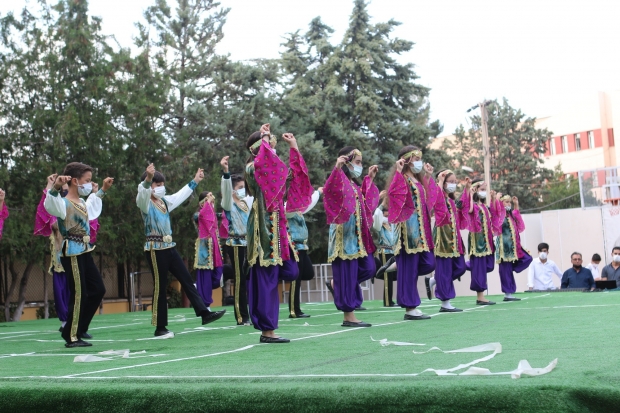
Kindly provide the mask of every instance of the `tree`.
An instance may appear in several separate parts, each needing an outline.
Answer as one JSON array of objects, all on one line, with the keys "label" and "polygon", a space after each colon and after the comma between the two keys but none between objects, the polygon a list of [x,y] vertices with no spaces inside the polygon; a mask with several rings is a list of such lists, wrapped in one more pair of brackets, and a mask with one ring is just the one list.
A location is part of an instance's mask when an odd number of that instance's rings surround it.
[{"label": "tree", "polygon": [[[543,166],[543,156],[546,149],[546,143],[552,135],[551,131],[535,128],[535,118],[529,118],[519,110],[511,107],[505,97],[502,104],[495,101],[487,106],[488,114],[488,127],[491,167],[492,190],[519,197],[520,206],[524,209],[535,207],[545,192],[542,183],[553,178],[553,172]],[[454,133],[456,139],[444,141],[443,149],[454,155],[453,168],[467,166],[482,174],[484,158],[482,148],[481,119],[479,115],[475,115],[470,118],[471,126],[467,132],[461,124]]]}]

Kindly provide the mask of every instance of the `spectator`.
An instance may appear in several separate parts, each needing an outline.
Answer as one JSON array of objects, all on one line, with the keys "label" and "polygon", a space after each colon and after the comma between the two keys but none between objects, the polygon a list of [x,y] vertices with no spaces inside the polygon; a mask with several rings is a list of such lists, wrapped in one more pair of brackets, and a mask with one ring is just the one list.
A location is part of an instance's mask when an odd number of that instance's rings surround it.
[{"label": "spectator", "polygon": [[582,267],[582,254],[578,252],[574,252],[571,256],[572,267],[565,271],[562,277],[561,289],[586,289],[594,290],[595,283],[590,270],[586,268]]},{"label": "spectator", "polygon": [[557,265],[551,260],[547,258],[548,254],[549,246],[547,243],[540,243],[538,246],[538,258],[535,258],[530,265],[528,273],[528,285],[529,289],[544,290],[554,289],[558,288],[553,284],[552,274],[556,274],[561,281],[562,274]]},{"label": "spectator", "polygon": [[612,262],[608,265],[603,268],[602,273],[602,280],[615,281],[617,288],[620,287],[620,246],[615,246],[612,251]]},{"label": "spectator", "polygon": [[602,280],[601,276],[599,272],[599,265],[601,261],[601,256],[596,253],[592,256],[591,263],[586,266],[585,268],[589,269],[592,273],[595,282],[596,281],[600,281]]}]

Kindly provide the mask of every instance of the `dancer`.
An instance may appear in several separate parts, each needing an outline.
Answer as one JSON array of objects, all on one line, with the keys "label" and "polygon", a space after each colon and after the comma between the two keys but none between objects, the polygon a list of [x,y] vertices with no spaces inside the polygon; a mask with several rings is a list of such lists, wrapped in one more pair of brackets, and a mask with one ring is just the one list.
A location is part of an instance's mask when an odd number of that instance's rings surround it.
[{"label": "dancer", "polygon": [[476,305],[492,305],[496,303],[486,299],[483,292],[487,290],[487,273],[492,271],[494,267],[494,259],[495,247],[492,239],[493,229],[501,225],[500,210],[504,208],[493,190],[490,195],[490,206],[486,205],[487,198],[486,183],[480,178],[473,180],[470,190],[470,204],[468,213],[469,217],[469,237],[468,241],[470,261],[466,263],[467,270],[471,271],[471,280],[470,289],[477,293]]},{"label": "dancer", "polygon": [[[388,222],[388,209],[386,196],[388,192],[384,190],[380,194],[380,199],[381,203],[373,215],[373,228],[379,237],[379,246],[375,254],[375,263],[377,268],[383,267],[389,262],[393,262],[393,249],[396,239],[396,225]],[[377,278],[383,280],[384,284],[383,303],[383,307],[397,307],[393,300],[393,284],[397,277],[397,271],[383,271],[377,274]]]},{"label": "dancer", "polygon": [[4,223],[7,217],[8,219],[9,213],[8,208],[5,202],[5,191],[0,188],[0,239],[2,238]]},{"label": "dancer", "polygon": [[141,212],[145,228],[146,241],[144,247],[145,255],[151,269],[154,280],[154,290],[152,312],[152,325],[156,327],[154,336],[161,336],[174,337],[173,333],[166,328],[168,323],[168,312],[166,290],[169,272],[179,281],[194,309],[196,316],[201,316],[203,325],[210,323],[222,317],[226,310],[212,312],[206,307],[194,285],[190,274],[181,257],[175,248],[176,244],[173,240],[170,218],[170,212],[183,203],[192,193],[204,176],[202,169],[198,169],[195,178],[173,195],[166,195],[165,184],[165,176],[160,172],[156,171],[155,166],[151,163],[143,174],[139,185],[136,200],[137,205]]},{"label": "dancer", "polygon": [[[288,339],[277,336],[274,331],[278,328],[279,298],[278,293],[278,280],[292,281],[298,278],[299,269],[294,259],[287,231],[287,223],[284,199],[289,171],[285,163],[276,155],[275,148],[277,140],[270,132],[270,124],[264,124],[259,131],[252,133],[245,146],[251,154],[246,166],[245,178],[250,194],[254,195],[254,203],[248,221],[248,240],[247,260],[250,267],[250,279],[248,291],[248,298],[251,318],[255,328],[261,331],[260,343],[289,343]],[[311,202],[312,188],[305,163],[292,133],[286,133],[281,136],[290,146],[289,156],[292,179],[288,192],[289,211],[294,212],[305,210]]]},{"label": "dancer", "polygon": [[432,272],[435,268],[434,245],[431,232],[430,213],[438,199],[440,191],[432,177],[433,167],[427,163],[423,163],[421,150],[414,146],[405,146],[398,152],[398,159],[393,169],[392,176],[388,181],[389,185],[388,195],[389,203],[389,223],[398,224],[396,242],[394,248],[395,259],[399,273],[399,280],[397,284],[397,303],[406,310],[404,320],[422,320],[431,318],[416,308],[421,304],[417,286],[418,277]]},{"label": "dancer", "polygon": [[370,230],[373,214],[379,202],[379,191],[373,182],[378,170],[378,165],[371,166],[360,187],[356,180],[362,175],[362,152],[351,146],[346,146],[339,151],[337,162],[324,186],[324,202],[329,228],[328,263],[332,264],[333,280],[328,286],[332,291],[336,308],[344,313],[343,327],[370,327],[371,324],[358,320],[354,312],[363,302],[363,296],[359,283],[371,279],[375,274],[376,269],[373,254],[376,250]]},{"label": "dancer", "polygon": [[498,223],[502,223],[496,229],[495,233],[497,236],[495,241],[496,247],[496,258],[499,265],[499,272],[502,291],[505,295],[503,301],[521,301],[512,295],[516,292],[516,285],[514,276],[514,272],[519,273],[528,268],[533,259],[521,246],[520,233],[525,230],[525,225],[519,210],[518,198],[514,196],[505,195],[501,198],[504,208],[499,208],[499,214]]},{"label": "dancer", "polygon": [[435,226],[433,230],[433,236],[435,248],[436,265],[434,277],[426,279],[428,299],[430,299],[433,286],[435,286],[435,296],[442,301],[440,312],[461,312],[462,310],[452,306],[450,300],[455,298],[454,280],[460,278],[466,271],[464,256],[465,250],[460,231],[468,227],[468,215],[470,198],[469,194],[471,183],[468,177],[459,201],[455,200],[455,193],[457,186],[457,178],[452,170],[443,170],[437,174],[438,186],[442,189],[443,197],[435,205]]},{"label": "dancer", "polygon": [[[58,228],[62,238],[59,248],[60,254],[60,263],[66,274],[70,292],[67,320],[61,335],[66,342],[65,347],[84,347],[93,345],[82,340],[105,294],[105,285],[91,255],[94,246],[90,242],[90,220],[96,219],[101,213],[102,199],[113,184],[113,177],[104,179],[103,187],[95,194],[91,194],[93,186],[92,179],[92,167],[78,162],[73,162],[66,166],[62,175],[56,177],[53,186],[46,193],[44,207],[47,212],[57,218]],[[68,185],[66,196],[62,197],[60,193],[64,184]],[[89,195],[85,203],[81,197]]]},{"label": "dancer", "polygon": [[223,270],[223,265],[218,236],[218,231],[217,218],[213,206],[215,202],[215,198],[211,192],[205,191],[200,194],[198,211],[194,214],[193,218],[198,234],[195,245],[194,269],[196,269],[196,287],[206,307],[209,308],[213,301],[212,295],[214,289],[220,288]]},{"label": "dancer", "polygon": [[221,183],[222,200],[221,204],[228,222],[228,236],[226,243],[225,250],[234,269],[234,309],[237,325],[250,326],[250,319],[248,309],[247,282],[247,275],[243,270],[243,266],[247,252],[247,242],[246,238],[248,217],[250,213],[250,208],[253,204],[254,198],[246,195],[245,181],[241,175],[230,175],[229,170],[229,156],[225,156],[220,162],[223,172]]},{"label": "dancer", "polygon": [[323,192],[323,188],[320,188],[312,193],[311,203],[302,211],[292,211],[292,209],[299,209],[292,203],[287,202],[285,206],[287,212],[286,216],[288,223],[291,240],[298,257],[299,279],[291,281],[289,293],[289,318],[306,318],[311,316],[303,313],[300,306],[301,300],[301,281],[308,281],[314,279],[314,271],[312,262],[308,254],[308,247],[307,243],[308,237],[308,230],[304,216],[314,208],[319,200],[320,196]]}]

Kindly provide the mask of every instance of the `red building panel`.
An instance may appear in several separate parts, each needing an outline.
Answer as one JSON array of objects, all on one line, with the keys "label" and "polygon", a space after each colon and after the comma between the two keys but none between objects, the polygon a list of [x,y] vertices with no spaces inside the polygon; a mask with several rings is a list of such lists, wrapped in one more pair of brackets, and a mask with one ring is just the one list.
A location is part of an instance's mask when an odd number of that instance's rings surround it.
[{"label": "red building panel", "polygon": [[[613,128],[609,128],[608,130],[608,134],[609,146],[611,147],[615,146]],[[602,147],[602,138],[600,138],[601,144]],[[595,141],[596,139],[596,134],[595,136]],[[597,141],[597,145],[598,147],[598,143]]]}]

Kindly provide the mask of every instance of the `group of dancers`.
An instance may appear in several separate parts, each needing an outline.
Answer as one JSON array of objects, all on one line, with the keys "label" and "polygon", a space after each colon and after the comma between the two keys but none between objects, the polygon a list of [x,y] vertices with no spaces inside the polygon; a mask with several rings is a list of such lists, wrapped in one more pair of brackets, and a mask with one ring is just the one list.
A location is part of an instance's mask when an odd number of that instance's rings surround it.
[{"label": "group of dancers", "polygon": [[[212,291],[222,285],[224,260],[220,247],[220,237],[224,237],[224,252],[229,257],[234,287],[234,317],[237,325],[253,327],[261,331],[260,343],[286,343],[290,341],[277,335],[279,311],[279,281],[290,281],[289,318],[309,317],[300,308],[300,281],[312,279],[314,274],[308,251],[308,230],[304,217],[318,202],[322,195],[329,229],[328,259],[334,278],[328,283],[336,308],[344,313],[343,327],[371,327],[369,323],[359,320],[355,312],[363,302],[361,283],[375,277],[384,281],[383,305],[404,307],[404,320],[422,320],[431,318],[419,310],[418,277],[434,273],[434,277],[425,277],[428,297],[433,293],[441,302],[440,312],[460,312],[449,302],[455,297],[454,280],[471,271],[471,289],[477,293],[476,305],[494,305],[483,296],[487,286],[487,275],[498,261],[504,301],[513,301],[516,288],[514,273],[526,269],[533,258],[521,247],[520,234],[524,229],[517,198],[487,190],[487,183],[480,179],[462,181],[460,199],[455,196],[459,184],[453,171],[446,169],[435,173],[431,165],[423,162],[421,150],[414,146],[406,146],[400,150],[384,191],[380,193],[374,181],[379,167],[372,164],[363,180],[363,154],[356,148],[348,145],[339,151],[335,166],[324,185],[316,190],[312,186],[304,159],[293,134],[285,133],[281,137],[289,146],[288,166],[276,153],[277,138],[271,133],[269,124],[265,124],[246,141],[248,157],[243,174],[230,174],[227,156],[222,159],[221,200],[222,214],[217,214],[216,199],[211,191],[200,192],[198,210],[193,217],[198,232],[194,262],[196,285],[175,246],[169,213],[190,197],[205,176],[200,168],[193,179],[176,193],[166,195],[165,176],[152,164],[147,167],[138,184],[136,202],[144,222],[145,236],[144,253],[154,278],[152,321],[156,336],[175,336],[168,328],[166,289],[168,272],[177,278],[203,325],[221,318],[227,310],[211,311]],[[50,237],[55,305],[62,324],[60,331],[67,347],[90,347],[88,327],[105,293],[103,281],[91,255],[95,246],[102,201],[113,184],[113,178],[105,178],[101,189],[92,180],[93,167],[74,161],[66,166],[62,175],[49,176],[37,212],[34,234]],[[464,228],[470,231],[467,251],[460,234]],[[397,279],[396,304],[393,300],[393,282]],[[378,240],[378,248],[374,243],[372,230]],[[436,222],[430,227],[433,213]],[[223,219],[218,228],[218,215]]]}]

